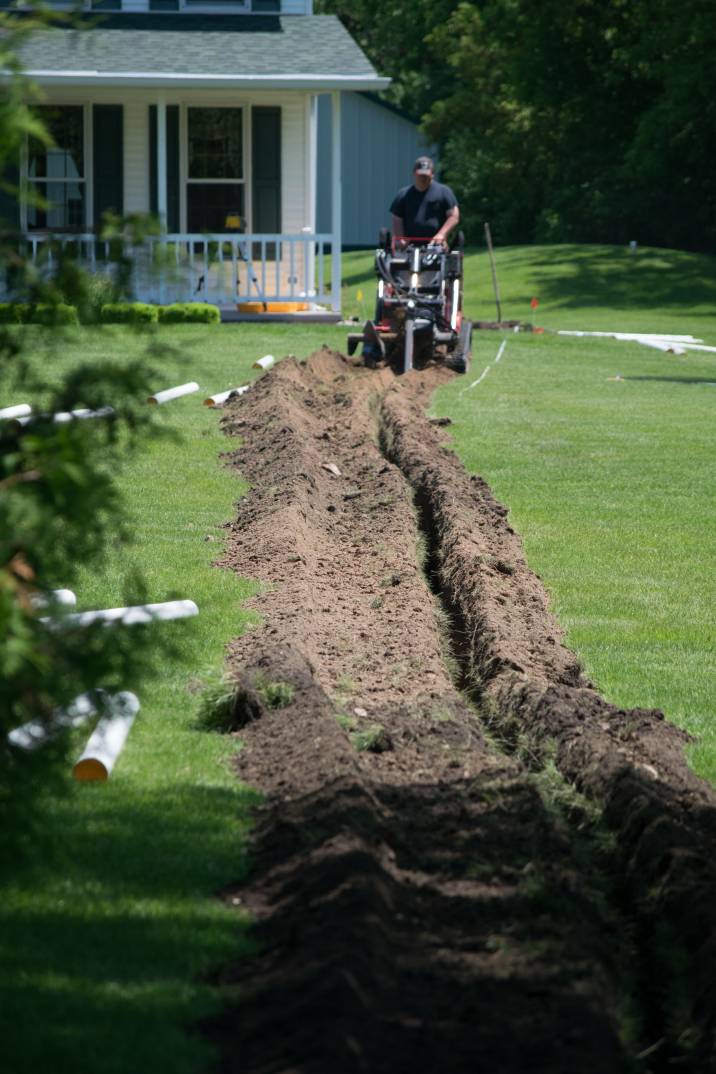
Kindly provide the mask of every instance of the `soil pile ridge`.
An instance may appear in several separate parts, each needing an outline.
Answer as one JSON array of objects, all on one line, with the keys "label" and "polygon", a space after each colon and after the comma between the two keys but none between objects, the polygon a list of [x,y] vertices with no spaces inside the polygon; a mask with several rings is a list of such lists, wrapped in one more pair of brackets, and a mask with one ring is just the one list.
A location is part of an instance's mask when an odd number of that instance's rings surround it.
[{"label": "soil pile ridge", "polygon": [[[238,986],[244,1000],[207,1027],[221,1047],[221,1071],[335,1074],[474,1070],[584,1072],[632,1070],[634,1053],[664,1037],[639,1069],[710,1069],[711,951],[698,952],[677,899],[694,899],[699,927],[712,922],[706,897],[714,796],[685,767],[682,737],[655,712],[613,710],[584,680],[551,615],[541,582],[526,567],[519,540],[483,482],[468,477],[421,408],[445,371],[427,370],[397,382],[391,373],[365,370],[324,349],[303,364],[287,359],[232,406],[225,427],[244,441],[231,458],[253,485],[238,509],[222,564],[268,584],[254,602],[263,624],[230,646],[237,683],[232,725],[244,744],[237,761],[238,774],[266,795],[253,840],[254,870],[247,884],[227,894],[253,911],[262,954],[227,970],[221,980]],[[667,1004],[645,981],[665,960],[645,957],[659,914],[664,914],[673,951],[691,953],[697,972],[681,1003],[681,1025],[658,1026]],[[618,852],[608,850],[599,809],[617,834]],[[677,884],[677,861],[685,861],[686,886]],[[489,738],[497,732],[504,748],[498,752]]]}]

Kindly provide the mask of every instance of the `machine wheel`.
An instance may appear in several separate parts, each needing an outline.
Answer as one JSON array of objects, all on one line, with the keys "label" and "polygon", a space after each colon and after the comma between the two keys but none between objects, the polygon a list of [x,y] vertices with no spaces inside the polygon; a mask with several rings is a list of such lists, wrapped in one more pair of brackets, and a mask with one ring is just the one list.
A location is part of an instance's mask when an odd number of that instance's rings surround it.
[{"label": "machine wheel", "polygon": [[468,373],[470,366],[472,342],[472,326],[471,322],[463,319],[457,343],[454,350],[446,355],[445,362],[446,367],[458,373],[463,374]]}]

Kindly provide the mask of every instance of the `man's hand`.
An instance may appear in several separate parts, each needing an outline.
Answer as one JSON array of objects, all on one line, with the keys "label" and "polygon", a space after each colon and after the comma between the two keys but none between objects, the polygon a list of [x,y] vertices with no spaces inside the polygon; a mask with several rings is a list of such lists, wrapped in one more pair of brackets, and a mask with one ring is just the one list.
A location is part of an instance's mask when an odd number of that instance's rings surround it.
[{"label": "man's hand", "polygon": [[460,219],[459,207],[454,206],[448,214],[444,224],[440,229],[433,237],[431,241],[434,244],[441,245],[446,252],[449,248],[448,244],[447,237],[459,223]]}]

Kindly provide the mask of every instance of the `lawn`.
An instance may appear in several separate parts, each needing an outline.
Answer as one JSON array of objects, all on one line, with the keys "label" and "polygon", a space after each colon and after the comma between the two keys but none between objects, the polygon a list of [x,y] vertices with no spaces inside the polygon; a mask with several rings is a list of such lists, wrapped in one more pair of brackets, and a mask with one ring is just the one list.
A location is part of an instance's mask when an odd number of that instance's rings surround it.
[{"label": "lawn", "polygon": [[[216,1003],[206,974],[246,946],[244,923],[214,895],[246,869],[243,850],[251,792],[240,786],[230,770],[231,744],[195,727],[199,680],[221,667],[223,646],[246,627],[249,617],[242,606],[255,585],[211,566],[221,547],[221,527],[246,485],[217,461],[229,445],[219,430],[219,414],[200,405],[204,396],[255,377],[251,362],[269,351],[281,356],[297,346],[291,327],[162,328],[160,339],[173,347],[176,357],[166,358],[157,389],[195,378],[203,390],[157,411],[158,422],[177,439],[161,438],[140,449],[120,478],[135,529],[135,542],[121,562],[115,557],[101,574],[84,573],[76,587],[81,609],[125,604],[125,578],[135,564],[141,567],[153,601],[179,595],[196,600],[201,614],[188,625],[182,660],[163,667],[161,677],[140,691],[142,710],[108,784],[68,784],[65,797],[49,797],[45,805],[46,841],[37,860],[18,870],[0,897],[0,1029],[3,1073],[26,1074],[49,1070],[56,1074],[125,1074],[129,1071],[180,1074],[207,1069],[207,1047],[188,1027]],[[130,354],[145,347],[144,339],[125,329],[76,332],[60,357],[48,356],[48,378],[73,361]],[[305,354],[323,342],[339,343],[341,332],[314,326],[301,332],[301,347]]]},{"label": "lawn", "polygon": [[[196,728],[197,681],[220,667],[223,646],[250,623],[243,603],[255,584],[211,567],[233,504],[246,486],[216,459],[227,447],[217,414],[201,406],[203,396],[249,379],[253,360],[264,353],[306,355],[323,342],[341,347],[347,330],[338,326],[235,326],[160,328],[177,353],[165,358],[158,388],[195,378],[202,391],[161,408],[157,419],[180,438],[156,440],[130,462],[121,479],[137,533],[134,547],[96,576],[84,573],[77,593],[84,608],[124,602],[124,571],[140,563],[154,601],[177,595],[197,600],[201,615],[191,623],[184,655],[141,692],[142,711],[108,785],[68,785],[66,796],[45,803],[51,853],[18,871],[0,901],[0,1021],[4,1071],[11,1072],[196,1074],[207,1069],[207,1047],[188,1027],[217,1003],[208,972],[248,946],[243,920],[216,900],[215,893],[246,870],[243,846],[252,794],[230,774],[231,743]],[[471,377],[454,381],[437,394],[435,411],[452,415],[455,446],[468,467],[483,474],[509,506],[533,567],[543,576],[572,645],[607,696],[621,704],[655,705],[702,738],[692,753],[698,770],[716,779],[715,686],[716,469],[715,464],[716,355],[667,356],[630,343],[509,333],[501,363],[493,364],[502,333],[480,333]],[[715,260],[672,252],[560,247],[497,250],[504,316],[554,327],[692,332],[716,345]],[[79,359],[127,354],[145,344],[127,329],[80,332],[47,369]],[[371,255],[345,255],[345,312],[367,317],[374,301]],[[494,317],[487,255],[472,252],[467,263],[467,310],[475,319]],[[490,372],[479,385],[465,390],[490,362]],[[28,1009],[37,1028],[28,1031]]]},{"label": "lawn", "polygon": [[[698,739],[690,754],[699,774],[716,780],[716,355],[693,351],[684,356],[664,355],[635,343],[555,336],[551,328],[691,333],[716,346],[716,259],[669,251],[629,251],[600,246],[497,250],[504,317],[526,319],[548,330],[544,334],[476,333],[472,372],[465,384],[453,383],[437,394],[435,412],[452,416],[455,447],[468,469],[482,474],[510,509],[512,522],[523,538],[530,564],[544,579],[569,642],[604,695],[619,705],[658,707]],[[474,318],[494,317],[490,308],[491,280],[485,254],[468,257],[467,307]],[[500,363],[493,363],[503,338],[507,343]],[[491,365],[480,385],[463,390]],[[539,298],[536,312],[530,306],[531,296]]]}]

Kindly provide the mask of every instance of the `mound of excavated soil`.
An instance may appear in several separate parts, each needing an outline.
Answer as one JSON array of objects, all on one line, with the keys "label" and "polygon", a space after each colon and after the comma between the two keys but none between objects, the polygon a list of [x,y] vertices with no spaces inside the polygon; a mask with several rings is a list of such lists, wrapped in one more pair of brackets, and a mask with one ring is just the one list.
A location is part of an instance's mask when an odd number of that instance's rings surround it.
[{"label": "mound of excavated soil", "polygon": [[225,431],[242,439],[231,459],[253,485],[231,526],[223,566],[266,583],[255,604],[263,624],[230,645],[230,665],[237,683],[233,732],[242,739],[237,774],[265,794],[251,846],[254,867],[247,883],[225,894],[253,913],[259,954],[225,970],[219,982],[238,986],[239,1001],[203,1028],[220,1047],[220,1071],[248,1074],[371,1074],[545,1071],[572,1074],[642,1070],[713,1070],[715,796],[683,762],[684,736],[653,711],[617,711],[585,682],[501,507],[481,480],[468,476],[422,411],[431,391],[447,373],[433,368],[397,381],[389,371],[367,371],[324,349],[302,364],[287,359],[231,406]]}]

